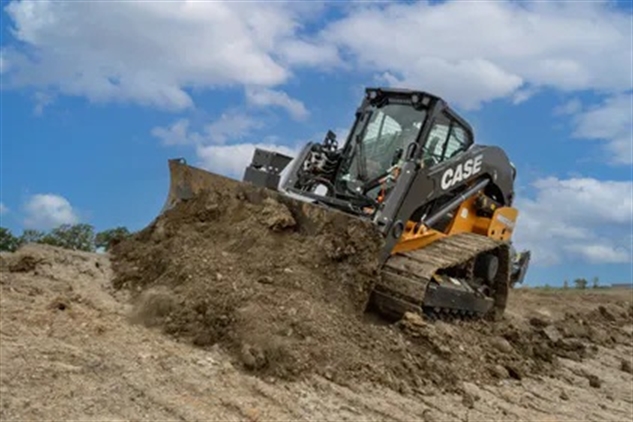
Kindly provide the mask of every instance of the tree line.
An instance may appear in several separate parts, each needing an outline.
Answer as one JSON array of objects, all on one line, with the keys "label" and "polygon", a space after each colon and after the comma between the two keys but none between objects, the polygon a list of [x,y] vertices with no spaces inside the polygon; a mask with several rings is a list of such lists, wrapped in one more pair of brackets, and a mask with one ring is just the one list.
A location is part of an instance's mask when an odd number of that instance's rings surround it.
[{"label": "tree line", "polygon": [[[577,278],[573,280],[573,283],[576,289],[585,289],[588,287],[589,283],[588,279],[582,278]],[[600,287],[600,283],[599,278],[596,276],[592,278],[591,283],[591,287],[594,288],[598,288]],[[565,289],[569,288],[569,284],[568,280],[565,280],[563,286],[564,290]]]},{"label": "tree line", "polygon": [[82,223],[73,225],[67,224],[61,225],[48,231],[25,229],[20,236],[16,236],[8,229],[4,227],[0,227],[0,251],[13,252],[23,245],[29,243],[37,243],[50,245],[78,251],[94,252],[99,249],[103,249],[107,251],[115,244],[121,240],[131,235],[131,233],[127,228],[122,226],[98,232],[97,233],[92,225]]},{"label": "tree line", "polygon": [[522,288],[547,289],[561,289],[566,290],[572,288],[582,290],[591,288],[596,289],[608,288],[608,285],[601,285],[600,282],[599,277],[595,276],[590,280],[582,277],[573,279],[571,284],[569,280],[565,279],[562,286],[552,286],[551,284],[547,283],[540,285],[533,286],[523,285]]}]

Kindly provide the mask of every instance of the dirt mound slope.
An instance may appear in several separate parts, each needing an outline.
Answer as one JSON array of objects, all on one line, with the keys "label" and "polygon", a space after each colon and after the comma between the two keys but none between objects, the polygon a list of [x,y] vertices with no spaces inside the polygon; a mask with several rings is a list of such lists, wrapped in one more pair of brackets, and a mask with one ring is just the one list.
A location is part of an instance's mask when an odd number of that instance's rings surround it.
[{"label": "dirt mound slope", "polygon": [[[633,400],[631,393],[631,341],[614,345],[612,338],[629,335],[633,325],[624,323],[621,313],[627,311],[632,295],[627,292],[553,292],[521,291],[511,296],[509,321],[485,329],[496,330],[488,343],[482,332],[457,325],[422,323],[412,316],[390,329],[396,338],[417,335],[418,343],[410,349],[443,362],[431,348],[445,346],[462,355],[465,363],[453,357],[449,367],[454,373],[469,364],[478,369],[464,373],[463,380],[483,367],[476,359],[476,353],[483,353],[482,362],[489,364],[489,351],[508,347],[500,338],[511,323],[519,333],[559,330],[563,336],[575,335],[588,349],[605,340],[593,359],[559,359],[558,369],[542,375],[527,374],[521,381],[509,378],[490,384],[473,377],[464,382],[458,394],[437,392],[432,386],[419,394],[399,394],[375,383],[355,383],[344,387],[315,375],[293,383],[246,374],[240,360],[225,354],[226,342],[210,347],[198,347],[138,324],[128,324],[129,307],[127,289],[112,290],[110,264],[107,255],[65,251],[54,247],[30,245],[13,254],[0,254],[0,421],[59,420],[177,420],[206,421],[210,419],[245,421],[280,420],[454,421],[475,420],[589,420],[620,421],[630,419]],[[378,352],[369,355],[368,362],[381,369]],[[404,355],[394,353],[388,364],[405,360]],[[590,332],[599,327],[606,336],[602,340]],[[573,324],[582,326],[575,333],[564,331]],[[516,350],[521,350],[511,336],[507,342]],[[528,356],[511,353],[515,358],[529,361]],[[16,263],[35,262],[31,267]],[[568,311],[575,319],[564,319]],[[165,286],[165,294],[174,290]]]},{"label": "dirt mound slope", "polygon": [[109,268],[109,257],[80,251],[73,251],[42,244],[27,244],[14,253],[0,252],[0,272],[19,273],[30,273],[34,275],[47,277],[55,279],[67,276],[70,271],[76,275],[82,274],[94,277],[104,272],[106,267]]},{"label": "dirt mound slope", "polygon": [[199,346],[209,346],[219,343],[231,350],[247,368],[287,378],[307,372],[317,371],[332,375],[364,361],[363,346],[371,348],[371,339],[357,340],[363,337],[361,317],[377,274],[377,256],[382,240],[367,223],[353,220],[341,213],[328,213],[308,204],[297,204],[291,209],[262,188],[238,187],[228,179],[226,187],[211,191],[168,212],[131,240],[118,245],[113,252],[113,264],[117,275],[113,283],[117,288],[126,287],[139,293],[134,318],[149,325],[160,325],[167,333],[186,339]]},{"label": "dirt mound slope", "polygon": [[[98,309],[99,313],[116,313],[121,311],[113,299],[128,301],[129,293],[116,291],[111,284],[112,275],[109,257],[107,255],[68,250],[47,245],[35,244],[27,244],[14,253],[0,253],[0,285],[13,294],[28,298],[29,303],[38,303],[42,300],[47,300],[43,305],[47,314],[51,311],[62,311],[72,315],[76,306]],[[18,316],[25,321],[34,316],[25,311],[23,315],[18,312]]]},{"label": "dirt mound slope", "polygon": [[328,213],[310,205],[279,198],[275,193],[227,180],[213,189],[170,210],[132,238],[117,245],[112,254],[115,288],[133,291],[135,307],[132,318],[147,325],[160,327],[165,333],[204,348],[219,345],[233,356],[236,364],[259,375],[291,379],[317,374],[344,384],[360,381],[379,383],[402,392],[422,391],[431,386],[458,390],[462,380],[494,381],[545,372],[556,365],[558,356],[581,360],[595,352],[594,343],[606,344],[631,341],[631,334],[621,329],[616,336],[600,335],[608,327],[618,327],[629,323],[632,308],[620,306],[606,312],[598,311],[582,321],[576,314],[557,320],[507,318],[500,322],[429,323],[414,315],[408,315],[400,322],[389,325],[363,312],[373,285],[379,275],[376,258],[383,241],[370,225],[338,213]]}]

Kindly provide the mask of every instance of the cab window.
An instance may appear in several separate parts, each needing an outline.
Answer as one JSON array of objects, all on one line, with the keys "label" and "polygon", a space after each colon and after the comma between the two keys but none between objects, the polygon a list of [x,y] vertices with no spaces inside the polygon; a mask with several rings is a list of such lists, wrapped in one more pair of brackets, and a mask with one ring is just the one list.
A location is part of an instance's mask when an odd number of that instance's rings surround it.
[{"label": "cab window", "polygon": [[429,134],[423,150],[423,161],[426,167],[435,165],[447,160],[468,149],[473,142],[467,130],[455,120],[450,118],[445,112],[440,117],[436,119]]},{"label": "cab window", "polygon": [[449,135],[444,147],[443,155],[443,160],[447,160],[458,154],[463,151],[467,150],[470,145],[468,134],[464,128],[456,122],[453,122]]}]

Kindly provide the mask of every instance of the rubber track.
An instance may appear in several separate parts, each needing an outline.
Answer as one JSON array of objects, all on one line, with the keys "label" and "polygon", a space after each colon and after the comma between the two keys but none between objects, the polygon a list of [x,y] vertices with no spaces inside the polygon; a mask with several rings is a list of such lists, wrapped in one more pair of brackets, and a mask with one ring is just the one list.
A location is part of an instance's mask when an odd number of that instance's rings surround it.
[{"label": "rubber track", "polygon": [[[499,276],[507,281],[509,274],[509,257],[506,243],[483,236],[471,233],[462,233],[441,239],[422,249],[409,252],[396,254],[389,258],[383,268],[381,280],[375,287],[375,295],[374,300],[381,312],[397,317],[401,316],[406,312],[422,313],[424,297],[428,286],[434,274],[440,270],[468,263],[481,253],[491,251],[498,248],[503,248],[500,255]],[[502,287],[495,295],[495,307],[503,313],[507,296],[507,285]],[[461,316],[472,316],[472,312],[464,311]],[[447,310],[439,310],[441,314]]]}]

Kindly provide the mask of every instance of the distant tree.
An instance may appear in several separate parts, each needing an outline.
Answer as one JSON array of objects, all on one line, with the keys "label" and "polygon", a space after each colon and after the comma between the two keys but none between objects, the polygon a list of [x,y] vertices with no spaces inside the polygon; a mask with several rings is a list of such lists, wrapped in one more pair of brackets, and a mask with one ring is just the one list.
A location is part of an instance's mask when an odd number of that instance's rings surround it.
[{"label": "distant tree", "polygon": [[96,238],[95,243],[97,248],[104,248],[107,252],[113,246],[130,235],[129,230],[125,227],[120,226],[112,229],[102,231],[96,234]]},{"label": "distant tree", "polygon": [[94,229],[91,225],[85,224],[79,224],[71,225],[65,224],[51,230],[48,234],[46,234],[42,237],[39,243],[47,244],[73,250],[77,250],[89,252],[95,252],[95,240]]},{"label": "distant tree", "polygon": [[596,289],[599,288],[599,279],[596,275],[592,280],[592,288]]},{"label": "distant tree", "polygon": [[569,284],[567,279],[565,279],[563,284],[563,288],[566,289],[570,288],[569,287]]},{"label": "distant tree", "polygon": [[578,278],[574,280],[574,283],[577,289],[585,289],[588,283],[586,279],[584,278]]},{"label": "distant tree", "polygon": [[25,229],[19,239],[20,245],[31,243],[41,243],[42,239],[45,237],[46,233],[42,231],[31,229]]},{"label": "distant tree", "polygon": [[24,244],[33,243],[45,244],[62,248],[89,252],[93,252],[98,248],[102,247],[107,251],[115,244],[131,234],[127,228],[123,227],[118,227],[100,232],[95,235],[94,227],[88,224],[73,224],[75,225],[64,224],[53,229],[48,232],[31,229],[25,229],[19,238],[14,236],[8,229],[0,227],[0,250],[5,251],[13,251]]},{"label": "distant tree", "polygon": [[8,229],[0,226],[0,251],[9,252],[13,252],[17,250],[20,245],[20,239],[12,234],[12,232]]}]

